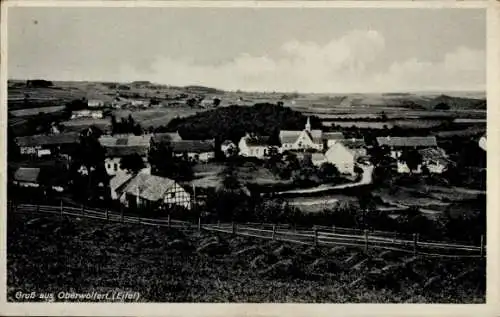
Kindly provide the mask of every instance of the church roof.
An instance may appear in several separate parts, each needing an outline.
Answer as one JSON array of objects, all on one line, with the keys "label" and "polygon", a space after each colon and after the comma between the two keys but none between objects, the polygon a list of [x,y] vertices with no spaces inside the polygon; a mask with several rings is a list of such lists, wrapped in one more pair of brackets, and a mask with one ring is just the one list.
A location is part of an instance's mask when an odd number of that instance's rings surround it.
[{"label": "church roof", "polygon": [[296,142],[299,137],[301,133],[306,132],[313,142],[314,143],[322,143],[323,137],[322,139],[323,132],[322,134],[322,130],[313,130],[309,131],[305,130],[301,131],[282,130],[281,129],[279,137],[282,144],[289,143],[287,144]]}]

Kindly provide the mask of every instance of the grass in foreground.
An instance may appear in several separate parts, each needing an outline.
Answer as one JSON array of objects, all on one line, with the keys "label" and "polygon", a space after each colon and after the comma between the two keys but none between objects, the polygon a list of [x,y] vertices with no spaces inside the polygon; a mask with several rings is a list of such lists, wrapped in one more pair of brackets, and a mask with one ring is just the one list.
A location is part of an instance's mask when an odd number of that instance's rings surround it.
[{"label": "grass in foreground", "polygon": [[15,291],[55,292],[72,290],[79,292],[119,289],[141,292],[141,301],[168,302],[308,302],[357,303],[361,302],[466,303],[485,303],[485,261],[477,259],[433,259],[417,258],[388,251],[372,250],[365,254],[362,250],[342,247],[318,248],[291,244],[200,232],[185,233],[160,228],[117,224],[81,219],[19,214],[8,216],[8,299],[13,302]]}]

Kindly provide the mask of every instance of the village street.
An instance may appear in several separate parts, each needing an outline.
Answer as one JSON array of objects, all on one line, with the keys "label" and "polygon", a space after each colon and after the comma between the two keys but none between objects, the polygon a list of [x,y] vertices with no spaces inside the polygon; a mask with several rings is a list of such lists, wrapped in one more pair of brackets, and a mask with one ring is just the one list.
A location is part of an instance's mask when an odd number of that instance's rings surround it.
[{"label": "village street", "polygon": [[337,185],[320,185],[312,188],[292,190],[284,191],[275,193],[278,195],[283,194],[299,194],[318,193],[331,190],[338,189],[351,188],[366,185],[372,182],[373,165],[361,165],[363,172],[361,180],[357,182],[345,184]]}]

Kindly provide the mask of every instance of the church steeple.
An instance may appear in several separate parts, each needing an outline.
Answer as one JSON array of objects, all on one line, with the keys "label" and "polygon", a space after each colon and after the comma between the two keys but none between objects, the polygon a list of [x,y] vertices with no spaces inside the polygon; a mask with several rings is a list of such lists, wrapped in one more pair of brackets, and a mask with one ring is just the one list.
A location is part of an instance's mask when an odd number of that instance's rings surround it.
[{"label": "church steeple", "polygon": [[305,127],[305,130],[309,132],[311,131],[310,117],[308,115],[307,120]]}]

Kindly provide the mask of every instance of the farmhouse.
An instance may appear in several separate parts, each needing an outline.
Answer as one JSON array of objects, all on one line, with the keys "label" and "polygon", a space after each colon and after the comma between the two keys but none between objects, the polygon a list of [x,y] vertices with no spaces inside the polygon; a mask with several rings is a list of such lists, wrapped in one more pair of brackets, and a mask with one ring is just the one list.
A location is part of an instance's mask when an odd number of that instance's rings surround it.
[{"label": "farmhouse", "polygon": [[184,156],[193,161],[206,162],[214,158],[215,156],[215,140],[183,140],[179,141],[170,142],[174,155],[179,157]]},{"label": "farmhouse", "polygon": [[107,174],[111,176],[115,175],[119,173],[123,173],[127,172],[120,167],[121,163],[121,159],[127,156],[134,155],[140,156],[143,160],[145,166],[148,168],[149,164],[147,156],[149,149],[148,147],[142,146],[121,146],[105,147],[105,167]]},{"label": "farmhouse", "polygon": [[40,168],[21,167],[16,170],[14,174],[13,179],[14,184],[23,187],[38,187],[40,186],[39,182]]},{"label": "farmhouse", "polygon": [[87,118],[98,119],[102,119],[103,117],[103,112],[99,110],[92,110],[86,109],[84,110],[76,110],[72,112],[71,119]]},{"label": "farmhouse", "polygon": [[281,130],[279,136],[281,144],[280,152],[290,150],[299,150],[312,149],[320,151],[323,150],[323,145],[322,130],[312,130],[309,117],[308,118],[304,130],[300,131],[285,130]]},{"label": "farmhouse", "polygon": [[366,146],[364,140],[360,139],[347,139],[345,140],[340,140],[336,142],[329,148],[325,154],[326,160],[336,166],[340,173],[345,174],[349,174],[354,175],[354,169],[359,159],[367,155]]},{"label": "farmhouse", "polygon": [[50,135],[38,135],[17,137],[15,140],[16,144],[20,147],[20,153],[24,155],[30,155],[38,157],[53,155],[70,151],[79,141],[79,134],[75,132],[73,133],[62,133]]},{"label": "farmhouse", "polygon": [[398,159],[397,165],[397,169],[398,173],[421,173],[425,167],[431,173],[435,174],[439,174],[443,173],[451,162],[448,158],[447,154],[443,149],[439,148],[426,148],[418,150],[418,152],[422,158],[422,163],[418,165],[416,171],[410,171],[410,169],[406,163]]},{"label": "farmhouse", "polygon": [[19,167],[15,172],[13,178],[13,183],[18,186],[23,187],[40,188],[43,184],[43,178],[45,181],[45,185],[49,186],[54,190],[60,192],[64,191],[63,184],[67,183],[66,175],[62,175],[59,171],[53,168],[47,167],[43,168],[23,167]]},{"label": "farmhouse", "polygon": [[268,153],[270,147],[272,147],[269,141],[269,136],[260,136],[252,135],[248,134],[241,138],[238,144],[239,152],[240,156],[261,158],[265,157]]},{"label": "farmhouse", "polygon": [[430,148],[437,147],[437,142],[435,136],[421,137],[392,137],[388,136],[386,137],[377,137],[376,139],[378,147],[386,147],[390,149],[390,154],[392,158],[397,159],[402,155],[403,150],[417,150],[425,148]]},{"label": "farmhouse", "polygon": [[92,109],[101,108],[105,106],[105,105],[104,101],[95,99],[89,99],[87,103],[88,108],[94,108]]},{"label": "farmhouse", "polygon": [[145,173],[140,173],[124,184],[122,187],[117,189],[117,195],[121,203],[128,207],[147,207],[180,206],[191,210],[191,195],[182,187],[172,179],[152,175]]},{"label": "farmhouse", "polygon": [[323,132],[322,137],[324,143],[323,145],[325,149],[327,149],[331,147],[332,145],[341,140],[344,140],[345,138],[342,132]]}]

